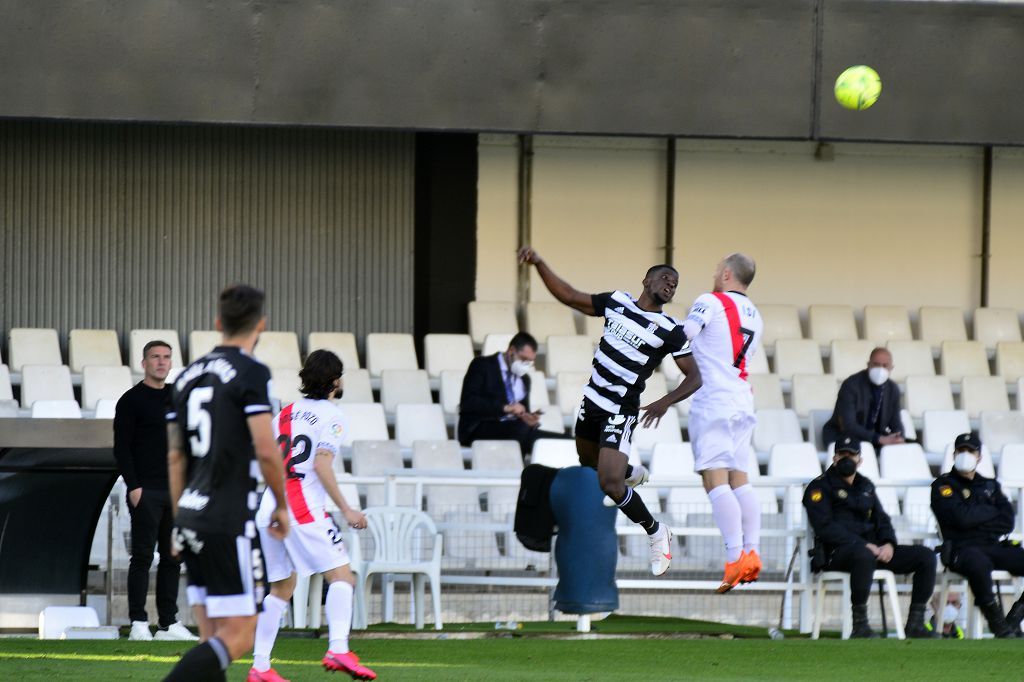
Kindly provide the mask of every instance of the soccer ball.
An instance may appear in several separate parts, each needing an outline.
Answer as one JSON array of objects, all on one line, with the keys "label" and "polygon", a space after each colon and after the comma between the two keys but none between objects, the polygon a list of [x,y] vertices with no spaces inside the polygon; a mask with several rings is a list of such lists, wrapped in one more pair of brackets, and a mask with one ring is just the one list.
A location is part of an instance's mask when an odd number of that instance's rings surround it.
[{"label": "soccer ball", "polygon": [[878,99],[881,92],[881,81],[879,75],[873,68],[863,65],[849,67],[840,74],[835,83],[834,91],[837,102],[845,108],[853,110],[865,110],[871,107]]}]

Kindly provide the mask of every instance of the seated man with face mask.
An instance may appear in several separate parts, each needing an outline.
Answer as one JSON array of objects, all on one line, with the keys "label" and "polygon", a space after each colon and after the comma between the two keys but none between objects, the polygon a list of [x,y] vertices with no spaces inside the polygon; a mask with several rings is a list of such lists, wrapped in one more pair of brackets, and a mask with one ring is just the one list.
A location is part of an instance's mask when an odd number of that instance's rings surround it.
[{"label": "seated man with face mask", "polygon": [[1000,539],[1013,531],[1015,524],[1014,510],[997,481],[981,475],[976,471],[981,458],[981,443],[977,433],[959,434],[954,443],[954,462],[952,470],[939,476],[932,484],[931,507],[939,525],[943,540],[941,556],[946,567],[967,578],[977,604],[988,622],[991,632],[998,638],[1021,637],[1021,623],[1024,618],[1024,596],[1018,598],[1004,618],[1001,605],[993,594],[992,570],[1005,570],[1016,576],[1024,575],[1024,547]]},{"label": "seated man with face mask", "polygon": [[462,385],[457,439],[466,447],[476,440],[515,440],[519,442],[523,456],[530,453],[536,440],[544,438],[570,438],[565,433],[539,430],[541,411],[530,411],[529,398],[531,379],[528,373],[532,368],[537,351],[537,342],[529,333],[519,332],[512,338],[506,352],[475,358],[469,365]]},{"label": "seated man with face mask", "polygon": [[827,445],[834,442],[842,435],[872,443],[876,450],[885,445],[904,443],[900,411],[900,392],[897,384],[889,379],[893,366],[891,353],[886,348],[878,347],[871,351],[866,369],[852,375],[844,380],[839,390],[833,415],[823,428],[823,441]]},{"label": "seated man with face mask", "polygon": [[861,460],[859,439],[846,436],[837,441],[832,465],[820,476],[806,486],[803,503],[815,536],[815,561],[812,567],[815,571],[826,570],[850,573],[853,638],[873,638],[878,636],[869,625],[867,606],[874,571],[880,568],[898,574],[913,573],[913,584],[909,614],[905,629],[906,636],[913,638],[931,638],[935,636],[924,624],[926,605],[934,590],[936,563],[933,551],[923,546],[899,545],[889,516],[882,507],[871,481],[856,472]]}]

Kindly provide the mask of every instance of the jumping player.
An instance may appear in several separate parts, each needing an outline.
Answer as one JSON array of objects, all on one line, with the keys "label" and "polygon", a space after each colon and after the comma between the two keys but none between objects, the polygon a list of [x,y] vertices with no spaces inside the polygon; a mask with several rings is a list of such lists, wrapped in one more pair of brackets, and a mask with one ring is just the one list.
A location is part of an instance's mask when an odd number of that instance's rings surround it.
[{"label": "jumping player", "polygon": [[176,380],[168,422],[168,458],[170,497],[176,525],[173,535],[176,552],[181,552],[188,572],[188,599],[198,623],[201,643],[186,653],[165,679],[174,682],[199,682],[224,680],[229,663],[252,648],[258,608],[265,594],[265,575],[255,521],[257,474],[261,471],[268,487],[280,501],[269,511],[269,536],[280,539],[288,534],[289,520],[284,501],[284,472],[274,440],[269,393],[270,370],[250,355],[265,325],[263,292],[242,284],[225,289],[220,295],[216,327],[224,336],[221,344],[186,368]]},{"label": "jumping player", "polygon": [[[645,410],[643,425],[657,424],[670,406],[687,398],[701,387],[701,374],[691,356],[681,323],[662,312],[663,305],[671,301],[678,285],[678,272],[670,265],[655,265],[648,270],[643,280],[643,291],[639,298],[621,291],[591,295],[578,291],[556,275],[535,250],[524,246],[518,253],[519,262],[534,265],[546,287],[558,301],[587,315],[605,317],[604,331],[593,361],[591,378],[586,387],[576,427],[576,445],[581,464],[596,469],[601,488],[632,522],[640,524],[649,536],[651,570],[656,577],[668,571],[671,560],[671,532],[668,526],[656,521],[640,497],[631,489],[648,481],[648,471],[641,465],[631,466],[628,462],[632,435],[640,409]],[[685,377],[678,387],[653,403],[640,408],[640,397],[648,379],[667,354],[672,355]]]},{"label": "jumping player", "polygon": [[324,509],[328,496],[340,510],[350,527],[366,528],[366,516],[349,506],[339,490],[333,468],[347,425],[342,411],[328,399],[340,396],[344,363],[333,353],[324,349],[310,353],[300,374],[303,399],[284,407],[274,421],[274,429],[284,462],[286,475],[285,492],[290,513],[291,533],[283,541],[274,537],[269,524],[279,497],[269,489],[264,493],[257,517],[271,589],[264,601],[257,625],[253,665],[246,682],[287,682],[270,665],[270,658],[282,615],[295,589],[296,573],[305,576],[321,572],[329,585],[326,600],[326,610],[329,632],[329,647],[321,662],[327,670],[345,672],[360,680],[374,680],[377,674],[360,663],[358,657],[347,648],[352,619],[354,578],[349,566],[350,561],[339,530]]},{"label": "jumping player", "polygon": [[725,594],[739,583],[756,581],[762,565],[758,552],[761,521],[758,500],[748,480],[747,472],[751,462],[751,437],[756,421],[751,388],[747,380],[747,361],[759,348],[764,324],[757,309],[745,293],[755,274],[755,262],[745,254],[735,253],[724,258],[715,268],[713,292],[698,296],[682,326],[703,379],[703,388],[693,399],[689,416],[689,432],[695,455],[695,469],[701,476],[712,505],[713,516],[724,538],[727,555],[723,580],[716,592]]}]

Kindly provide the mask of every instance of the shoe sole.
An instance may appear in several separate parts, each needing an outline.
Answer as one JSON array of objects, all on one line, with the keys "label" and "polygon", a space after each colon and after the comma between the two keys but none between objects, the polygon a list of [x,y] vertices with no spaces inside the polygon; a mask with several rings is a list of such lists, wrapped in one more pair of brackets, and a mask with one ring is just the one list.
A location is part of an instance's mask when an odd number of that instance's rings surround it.
[{"label": "shoe sole", "polygon": [[[659,573],[654,571],[652,566],[652,573],[655,577],[663,575],[667,572],[671,565],[671,556],[669,556],[668,561],[664,569]],[[670,550],[673,537],[671,530],[666,526],[665,526],[667,534],[667,543],[669,546]]]}]

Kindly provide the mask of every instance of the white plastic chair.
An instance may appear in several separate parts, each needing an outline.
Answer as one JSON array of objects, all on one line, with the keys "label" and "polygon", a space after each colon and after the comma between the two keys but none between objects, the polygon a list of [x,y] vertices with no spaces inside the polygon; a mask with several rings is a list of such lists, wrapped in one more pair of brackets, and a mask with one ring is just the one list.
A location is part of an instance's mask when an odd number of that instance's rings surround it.
[{"label": "white plastic chair", "polygon": [[923,414],[922,443],[926,451],[934,453],[943,453],[946,447],[955,440],[956,436],[971,431],[970,422],[966,412],[959,410],[927,410]]},{"label": "white plastic chair", "polygon": [[415,369],[400,370],[396,369],[388,369],[381,372],[381,386],[380,397],[386,413],[393,414],[399,404],[432,404],[432,398],[427,371]]},{"label": "white plastic chair", "polygon": [[82,406],[86,409],[95,409],[97,402],[102,399],[110,399],[117,400],[132,387],[132,378],[130,369],[125,366],[100,366],[91,365],[84,367],[82,385]]},{"label": "white plastic chair", "polygon": [[366,364],[372,378],[380,377],[382,372],[387,369],[397,369],[414,370],[419,368],[412,335],[400,333],[371,333],[366,335]]},{"label": "white plastic chair", "polygon": [[961,406],[970,418],[977,418],[982,411],[1008,411],[1010,407],[1005,383],[1001,376],[985,376],[965,376],[962,381],[961,396]]},{"label": "white plastic chair", "polygon": [[782,387],[778,375],[772,374],[749,374],[747,380],[751,387],[754,399],[754,406],[756,410],[773,409],[785,409],[785,404]]},{"label": "white plastic chair", "polygon": [[919,313],[919,339],[929,345],[933,350],[937,350],[944,341],[967,341],[966,326],[964,322],[964,313],[962,309],[955,307],[945,307],[921,306]]},{"label": "white plastic chair", "polygon": [[808,307],[809,337],[823,348],[828,348],[832,340],[858,339],[852,306],[844,305],[827,305],[815,304]]},{"label": "white plastic chair", "polygon": [[984,345],[986,349],[994,349],[997,343],[1003,341],[1019,342],[1022,340],[1020,324],[1017,311],[1011,308],[976,308],[974,315],[974,339]]},{"label": "white plastic chair", "polygon": [[934,410],[945,411],[954,411],[954,403],[949,379],[943,376],[908,376],[906,380],[905,399],[906,408],[913,418],[921,418],[925,412]]},{"label": "white plastic chair", "polygon": [[540,341],[551,336],[557,336],[576,335],[576,328],[571,309],[558,302],[529,302],[525,304],[524,317],[524,329]]},{"label": "white plastic chair", "polygon": [[[442,630],[440,580],[442,549],[442,537],[433,521],[426,513],[406,507],[372,507],[365,510],[369,533],[373,536],[375,550],[373,559],[364,559],[358,534],[353,534],[349,548],[357,581],[357,593],[364,595],[364,609],[354,620],[353,627],[364,628],[367,622],[365,605],[369,600],[373,574],[411,574],[413,578],[415,628],[424,628],[424,610],[425,584],[430,582],[435,630]],[[433,541],[426,558],[420,558],[423,543]]]},{"label": "white plastic chair", "polygon": [[775,372],[782,380],[790,380],[794,374],[824,374],[818,342],[810,339],[779,339],[776,344],[775,353]]},{"label": "white plastic chair", "polygon": [[878,345],[884,346],[887,342],[895,340],[900,341],[912,340],[912,336],[908,312],[903,306],[885,305],[867,305],[864,309],[864,338]]},{"label": "white plastic chair", "polygon": [[910,376],[933,376],[935,372],[935,365],[931,349],[926,342],[909,340],[893,340],[886,345],[893,358],[893,369],[891,375],[892,381],[903,382]]},{"label": "white plastic chair", "polygon": [[475,346],[481,346],[484,342],[486,336],[492,334],[513,335],[519,330],[515,312],[515,304],[511,302],[472,301],[468,305],[468,319],[470,336]]},{"label": "white plastic chair", "polygon": [[445,370],[465,370],[473,359],[473,344],[468,334],[425,334],[424,339],[425,368],[430,378],[437,378]]},{"label": "white plastic chair", "polygon": [[336,354],[342,361],[347,372],[361,368],[360,360],[354,334],[347,332],[310,332],[307,337],[307,352],[311,353],[316,350],[328,350]]},{"label": "white plastic chair", "polygon": [[194,330],[189,333],[189,357],[191,362],[195,362],[199,358],[205,355],[211,351],[221,343],[223,337],[222,333],[215,330]]},{"label": "white plastic chair", "polygon": [[16,373],[21,372],[26,365],[45,365],[50,366],[63,364],[56,330],[48,328],[12,328],[8,335],[8,364],[11,371]]},{"label": "white plastic chair", "polygon": [[[980,611],[974,601],[973,591],[969,589],[966,579],[962,576],[942,566],[940,561],[937,572],[937,582],[936,587],[939,591],[940,599],[939,604],[947,604],[949,592],[955,585],[963,598],[968,616],[967,628],[964,633],[965,639],[982,639],[982,626],[984,619],[980,617]],[[1011,590],[1014,594],[1019,592],[1019,585],[1020,579],[1006,571],[996,570],[991,573],[992,583],[1002,583],[1012,585]]]},{"label": "white plastic chair", "polygon": [[1001,453],[1006,445],[1017,443],[1024,443],[1024,412],[1005,410],[1007,411],[981,411],[980,416],[980,425],[979,432],[983,446],[987,446],[993,453]]},{"label": "white plastic chair", "polygon": [[776,444],[804,443],[804,439],[796,413],[791,410],[760,410],[756,412],[757,422],[753,436],[753,445],[755,450],[760,453],[769,453]]},{"label": "white plastic chair", "polygon": [[85,366],[93,365],[100,366],[118,366],[123,364],[116,330],[104,329],[72,329],[69,334],[68,348],[69,354],[69,367],[73,373],[82,373]]},{"label": "white plastic chair", "polygon": [[82,413],[80,407],[76,401],[72,400],[37,400],[32,403],[31,410],[31,418],[59,419],[82,419]]},{"label": "white plastic chair", "polygon": [[977,341],[947,341],[942,344],[942,349],[940,362],[941,374],[947,377],[950,381],[959,382],[966,376],[985,376],[990,374],[989,366],[984,345]]},{"label": "white plastic chair", "polygon": [[767,353],[774,354],[775,344],[778,339],[798,339],[803,337],[799,316],[796,306],[789,304],[757,304],[763,321],[763,330],[761,342]]},{"label": "white plastic chair", "polygon": [[379,403],[345,403],[340,407],[347,418],[348,428],[347,433],[343,434],[343,445],[352,446],[353,442],[361,440],[378,441],[385,441],[389,439],[387,424],[383,408]]},{"label": "white plastic chair", "polygon": [[396,406],[395,438],[403,448],[410,448],[416,440],[446,440],[448,436],[443,413],[441,406],[436,404],[400,404]]},{"label": "white plastic chair", "polygon": [[293,332],[287,331],[264,331],[260,335],[253,353],[255,358],[272,369],[293,369],[297,371],[302,367],[302,362],[297,335]]},{"label": "white plastic chair", "polygon": [[545,370],[548,375],[557,375],[562,372],[580,372],[589,371],[592,365],[594,354],[593,342],[589,337],[576,335],[569,336],[561,335],[554,335],[547,338],[547,348],[545,364]]},{"label": "white plastic chair", "polygon": [[1003,341],[996,344],[995,372],[1009,384],[1017,381],[1024,376],[1024,342],[1013,342]]},{"label": "white plastic chair", "polygon": [[795,374],[793,378],[792,393],[791,393],[793,409],[799,417],[808,417],[811,410],[819,409],[825,410],[834,408],[837,400],[838,386],[835,375],[811,375]]},{"label": "white plastic chair", "polygon": [[21,399],[22,408],[30,408],[35,401],[42,400],[74,401],[74,397],[69,368],[65,365],[23,365],[22,370]]},{"label": "white plastic chair", "polygon": [[538,439],[534,444],[531,459],[531,464],[538,464],[554,468],[563,468],[579,465],[579,459],[574,441],[561,439]]},{"label": "white plastic chair", "polygon": [[[842,593],[841,607],[842,611],[842,639],[848,639],[852,632],[852,614],[850,608],[850,574],[846,572],[832,571],[823,571],[816,576],[813,586],[815,609],[815,615],[811,638],[818,639],[824,612],[825,593],[829,588],[829,583],[838,583]],[[902,640],[906,638],[896,584],[895,575],[889,570],[874,570],[872,578],[872,583],[882,580],[885,585],[885,590],[889,601],[893,620],[898,639]]]},{"label": "white plastic chair", "polygon": [[343,373],[343,392],[339,402],[344,404],[351,403],[370,403],[374,402],[373,392],[370,378],[368,370],[357,368],[350,368],[346,364]]},{"label": "white plastic chair", "polygon": [[832,341],[831,346],[830,360],[831,374],[841,381],[853,374],[866,368],[872,351],[878,344],[871,341],[846,339]]}]

